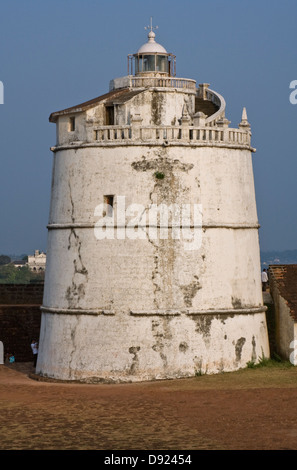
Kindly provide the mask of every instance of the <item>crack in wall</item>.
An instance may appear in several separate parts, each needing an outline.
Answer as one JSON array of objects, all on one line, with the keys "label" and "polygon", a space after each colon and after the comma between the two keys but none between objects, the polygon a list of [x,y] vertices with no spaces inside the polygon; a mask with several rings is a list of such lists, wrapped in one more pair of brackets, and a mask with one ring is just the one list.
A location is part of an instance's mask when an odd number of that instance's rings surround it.
[{"label": "crack in wall", "polygon": [[[77,367],[77,366],[73,369],[71,365],[73,360],[76,365],[75,355],[78,349],[75,343],[76,337],[76,329],[78,328],[81,318],[79,315],[75,315],[76,325],[72,327],[70,335],[72,345],[72,349],[70,349],[69,360],[69,379],[71,379],[74,373],[74,377],[75,375]],[[73,372],[73,374],[72,374],[72,370]]]},{"label": "crack in wall", "polygon": [[[79,302],[85,295],[85,284],[88,280],[88,271],[85,266],[82,259],[81,250],[82,243],[75,229],[71,227],[70,232],[68,239],[68,251],[72,248],[74,252],[73,265],[74,269],[72,277],[71,286],[68,287],[66,293],[66,298],[68,302],[68,307],[73,308],[77,306]],[[71,186],[69,180],[69,194],[71,206],[71,219],[73,223],[75,222],[74,207],[74,202],[73,200]]]}]

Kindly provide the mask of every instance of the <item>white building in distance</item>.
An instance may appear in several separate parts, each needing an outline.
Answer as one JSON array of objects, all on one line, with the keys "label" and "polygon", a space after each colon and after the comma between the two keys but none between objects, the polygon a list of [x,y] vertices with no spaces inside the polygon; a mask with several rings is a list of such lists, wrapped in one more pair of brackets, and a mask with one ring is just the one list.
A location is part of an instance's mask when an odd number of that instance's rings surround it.
[{"label": "white building in distance", "polygon": [[268,337],[261,288],[258,228],[252,161],[251,133],[245,109],[238,127],[230,129],[223,97],[205,84],[196,85],[196,80],[175,77],[175,56],[155,41],[155,34],[151,26],[147,42],[134,54],[128,56],[128,76],[111,80],[109,93],[73,107],[52,113],[49,120],[57,127],[57,143],[52,149],[54,157],[46,272],[38,359],[36,373],[56,379],[89,382],[112,382],[139,381],[193,376],[197,374],[236,370],[263,356],[269,357]]},{"label": "white building in distance", "polygon": [[37,250],[35,250],[34,255],[28,255],[28,263],[27,263],[31,271],[39,273],[45,271],[46,263],[46,254]]}]

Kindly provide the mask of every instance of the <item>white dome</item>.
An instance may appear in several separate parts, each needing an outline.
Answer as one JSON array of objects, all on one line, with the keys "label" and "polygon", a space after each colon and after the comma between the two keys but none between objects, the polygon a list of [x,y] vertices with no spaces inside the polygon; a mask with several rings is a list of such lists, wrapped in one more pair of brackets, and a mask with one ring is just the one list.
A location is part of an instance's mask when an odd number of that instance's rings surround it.
[{"label": "white dome", "polygon": [[148,42],[143,45],[138,49],[137,53],[145,54],[156,53],[162,53],[167,54],[167,52],[165,48],[161,45],[155,42],[155,33],[151,30],[148,35]]}]

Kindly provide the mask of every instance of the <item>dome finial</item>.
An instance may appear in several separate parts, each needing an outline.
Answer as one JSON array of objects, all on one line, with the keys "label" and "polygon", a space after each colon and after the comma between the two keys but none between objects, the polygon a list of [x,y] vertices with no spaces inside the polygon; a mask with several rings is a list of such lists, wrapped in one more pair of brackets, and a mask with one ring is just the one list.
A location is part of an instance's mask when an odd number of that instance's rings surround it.
[{"label": "dome finial", "polygon": [[155,42],[154,40],[155,36],[154,29],[158,29],[158,26],[155,26],[154,28],[152,21],[152,17],[150,17],[150,25],[145,27],[144,29],[148,30],[148,29],[150,30],[148,34],[149,43],[150,42]]},{"label": "dome finial", "polygon": [[151,16],[150,19],[150,25],[145,27],[144,29],[146,29],[144,30],[150,29],[150,32],[153,32],[154,29],[158,29],[158,26],[153,27],[152,18]]}]

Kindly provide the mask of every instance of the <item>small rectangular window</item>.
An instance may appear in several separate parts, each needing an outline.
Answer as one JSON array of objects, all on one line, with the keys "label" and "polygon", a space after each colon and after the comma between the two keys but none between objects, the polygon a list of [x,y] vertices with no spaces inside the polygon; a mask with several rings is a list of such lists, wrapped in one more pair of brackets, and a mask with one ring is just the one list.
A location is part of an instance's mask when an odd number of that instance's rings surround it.
[{"label": "small rectangular window", "polygon": [[75,117],[70,117],[70,125],[69,127],[70,131],[75,131]]},{"label": "small rectangular window", "polygon": [[113,216],[113,210],[114,200],[114,196],[112,195],[105,195],[104,198],[105,211],[105,215],[111,217]]}]

